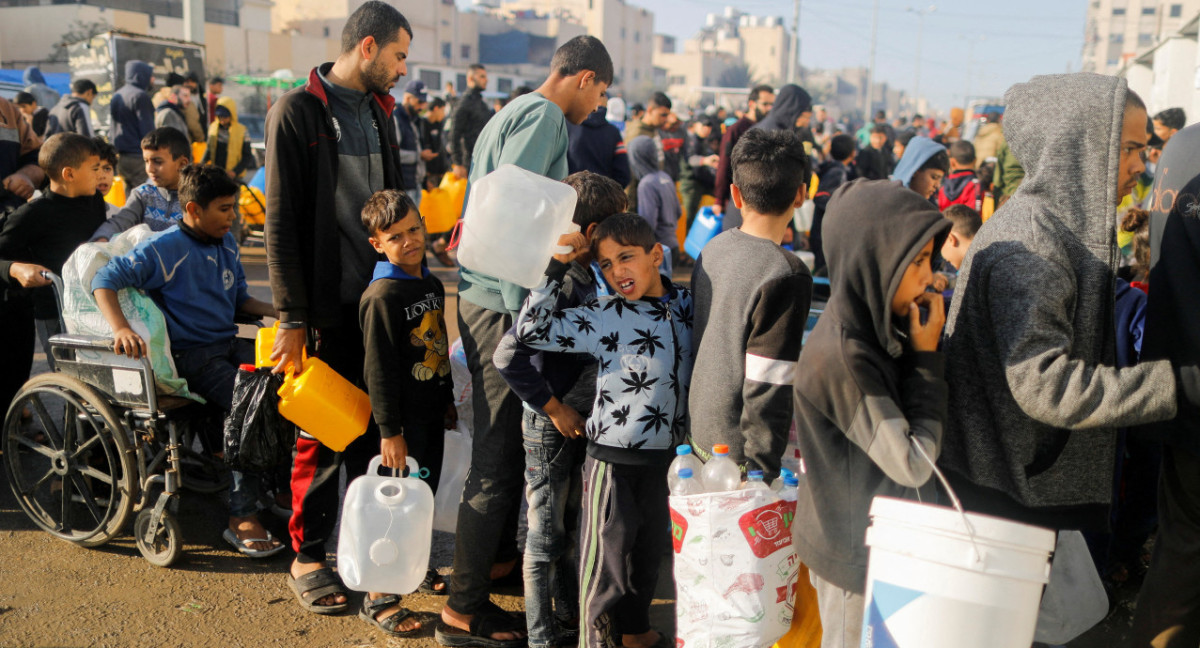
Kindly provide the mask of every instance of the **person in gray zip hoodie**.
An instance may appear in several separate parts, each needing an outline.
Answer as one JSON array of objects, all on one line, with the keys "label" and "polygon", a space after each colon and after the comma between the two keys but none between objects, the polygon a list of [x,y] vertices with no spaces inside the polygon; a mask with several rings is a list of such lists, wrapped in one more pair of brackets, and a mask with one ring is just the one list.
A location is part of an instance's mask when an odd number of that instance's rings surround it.
[{"label": "person in gray zip hoodie", "polygon": [[[831,283],[831,298],[799,357],[793,393],[797,438],[805,468],[799,487],[793,535],[798,556],[810,568],[823,627],[822,648],[850,648],[859,646],[867,571],[865,536],[870,505],[875,496],[902,497],[930,501],[937,493],[929,482],[942,437],[947,402],[943,355],[936,350],[945,318],[941,294],[927,291],[933,277],[931,260],[952,227],[928,200],[895,182],[857,180],[836,189],[825,215],[825,246]],[[921,309],[929,314],[924,324]]]},{"label": "person in gray zip hoodie", "polygon": [[1014,195],[979,231],[962,266],[944,340],[950,396],[949,419],[940,463],[966,509],[1055,529],[1106,530],[1114,475],[1117,428],[1167,420],[1177,413],[1177,378],[1169,361],[1149,361],[1118,370],[1115,360],[1114,287],[1119,254],[1116,244],[1115,209],[1145,168],[1142,156],[1147,144],[1145,106],[1121,78],[1089,74],[1039,76],[1008,89],[1004,130],[1008,146],[1025,167],[1026,178]]}]

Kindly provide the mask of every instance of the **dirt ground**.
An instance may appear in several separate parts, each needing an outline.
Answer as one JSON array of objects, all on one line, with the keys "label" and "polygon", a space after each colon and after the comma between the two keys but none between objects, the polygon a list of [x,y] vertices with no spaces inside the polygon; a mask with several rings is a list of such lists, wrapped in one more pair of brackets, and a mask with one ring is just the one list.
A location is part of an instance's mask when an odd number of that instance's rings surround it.
[{"label": "dirt ground", "polygon": [[[85,549],[57,539],[37,529],[17,505],[6,481],[0,491],[0,647],[50,647],[209,646],[248,647],[434,646],[433,627],[445,598],[425,595],[405,596],[405,605],[424,615],[425,627],[417,639],[388,639],[351,613],[328,618],[308,613],[296,605],[284,577],[291,555],[287,552],[261,562],[237,556],[220,537],[229,511],[222,495],[183,494],[179,515],[185,543],[184,557],[170,569],[154,568],[140,556],[128,531],[101,548]],[[1116,610],[1098,627],[1069,645],[1073,648],[1119,647],[1129,628],[1136,588],[1119,589]],[[674,616],[673,587],[666,564],[651,617],[657,628],[672,633]],[[244,258],[252,293],[261,298],[270,298],[261,250],[247,249]],[[433,544],[435,561],[442,573],[449,573],[455,538],[436,532]],[[518,588],[502,590],[493,599],[505,609],[518,610],[524,605]],[[448,288],[448,312],[453,312],[455,274],[448,269],[434,268]],[[287,537],[286,521],[264,512],[263,523],[278,537]],[[452,339],[458,335],[456,317],[446,318]],[[34,373],[47,370],[43,358]]]}]

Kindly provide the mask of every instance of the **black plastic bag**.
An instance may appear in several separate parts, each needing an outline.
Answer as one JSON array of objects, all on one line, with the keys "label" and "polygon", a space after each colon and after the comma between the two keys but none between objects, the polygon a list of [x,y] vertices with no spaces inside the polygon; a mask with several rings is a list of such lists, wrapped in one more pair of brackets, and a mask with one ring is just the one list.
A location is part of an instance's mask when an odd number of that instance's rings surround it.
[{"label": "black plastic bag", "polygon": [[295,425],[283,418],[278,409],[279,401],[278,391],[283,383],[283,375],[270,373],[271,367],[256,369],[251,365],[242,365],[239,369],[234,388],[233,407],[224,424],[225,462],[235,470],[255,472],[266,471],[291,461],[298,432]]}]

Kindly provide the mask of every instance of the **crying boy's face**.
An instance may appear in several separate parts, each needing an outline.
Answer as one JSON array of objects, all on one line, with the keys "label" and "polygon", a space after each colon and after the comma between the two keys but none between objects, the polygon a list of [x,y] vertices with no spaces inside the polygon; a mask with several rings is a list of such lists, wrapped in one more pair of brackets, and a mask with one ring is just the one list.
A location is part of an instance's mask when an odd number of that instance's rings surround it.
[{"label": "crying boy's face", "polygon": [[910,305],[914,303],[920,295],[924,293],[932,281],[933,275],[931,262],[934,242],[931,238],[923,247],[909,265],[905,267],[903,276],[890,305],[892,312],[896,317],[904,317],[908,316]]}]

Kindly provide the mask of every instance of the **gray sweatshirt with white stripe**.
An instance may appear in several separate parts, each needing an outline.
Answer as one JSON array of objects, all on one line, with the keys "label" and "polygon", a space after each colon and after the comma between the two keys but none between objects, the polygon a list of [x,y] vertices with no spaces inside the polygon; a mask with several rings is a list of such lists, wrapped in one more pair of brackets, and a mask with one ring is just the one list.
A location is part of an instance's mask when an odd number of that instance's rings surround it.
[{"label": "gray sweatshirt with white stripe", "polygon": [[707,458],[714,444],[728,444],[733,461],[752,463],[772,478],[779,470],[792,419],[792,382],[811,299],[812,278],[806,266],[795,255],[771,241],[733,229],[719,235],[706,245],[693,270],[692,288],[695,305],[695,325],[692,340],[695,361],[689,405],[691,440],[697,453]]}]

